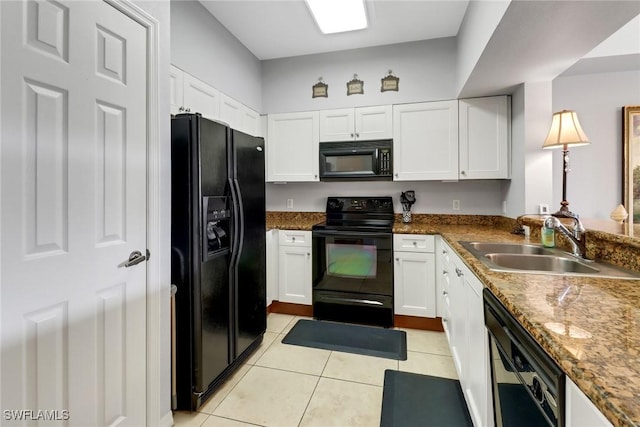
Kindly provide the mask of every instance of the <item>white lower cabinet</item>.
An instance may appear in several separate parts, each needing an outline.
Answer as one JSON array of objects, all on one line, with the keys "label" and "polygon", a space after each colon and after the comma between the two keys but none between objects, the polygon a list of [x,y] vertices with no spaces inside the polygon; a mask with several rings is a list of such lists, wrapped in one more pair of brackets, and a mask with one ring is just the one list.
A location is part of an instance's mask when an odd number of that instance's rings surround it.
[{"label": "white lower cabinet", "polygon": [[278,301],[283,302],[311,305],[312,301],[312,278],[311,267],[312,263],[311,250],[311,231],[279,230],[278,237]]},{"label": "white lower cabinet", "polygon": [[436,317],[435,270],[434,235],[394,234],[394,257],[395,261],[394,272],[394,314],[428,317]]},{"label": "white lower cabinet", "polygon": [[583,392],[567,377],[566,382],[565,423],[565,427],[609,427],[613,426]]},{"label": "white lower cabinet", "polygon": [[441,299],[443,315],[443,324],[468,409],[475,427],[480,427],[493,425],[493,414],[491,396],[488,342],[487,332],[484,325],[484,318],[482,294],[483,284],[468,268],[457,254],[449,245],[441,241],[441,250],[438,254],[441,271],[439,272],[442,291]]}]

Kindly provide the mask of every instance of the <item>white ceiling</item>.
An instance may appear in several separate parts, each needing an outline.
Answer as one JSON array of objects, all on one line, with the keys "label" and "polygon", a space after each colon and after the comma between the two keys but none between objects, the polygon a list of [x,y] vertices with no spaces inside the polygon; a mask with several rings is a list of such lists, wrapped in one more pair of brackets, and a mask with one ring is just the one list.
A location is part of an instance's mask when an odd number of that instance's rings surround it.
[{"label": "white ceiling", "polygon": [[321,34],[303,0],[199,0],[203,5],[239,40],[260,60],[304,55],[446,37],[456,36],[468,5],[468,0],[365,0],[370,27],[364,30],[328,35]]}]

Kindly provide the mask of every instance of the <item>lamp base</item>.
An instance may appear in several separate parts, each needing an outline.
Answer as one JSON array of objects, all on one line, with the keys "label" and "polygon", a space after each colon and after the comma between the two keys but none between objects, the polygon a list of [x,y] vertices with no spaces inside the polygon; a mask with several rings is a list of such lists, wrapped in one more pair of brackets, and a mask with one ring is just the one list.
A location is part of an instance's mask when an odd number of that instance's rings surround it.
[{"label": "lamp base", "polygon": [[568,209],[569,202],[565,200],[564,199],[561,203],[561,208],[556,212],[551,215],[555,217],[568,218],[576,218],[578,214],[575,214]]}]

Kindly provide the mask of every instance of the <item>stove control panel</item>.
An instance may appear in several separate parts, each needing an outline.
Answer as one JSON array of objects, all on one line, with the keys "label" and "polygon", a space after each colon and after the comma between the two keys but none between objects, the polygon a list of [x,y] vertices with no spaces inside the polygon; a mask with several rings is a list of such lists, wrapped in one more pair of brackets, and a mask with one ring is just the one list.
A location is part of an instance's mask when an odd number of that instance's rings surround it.
[{"label": "stove control panel", "polygon": [[368,212],[389,213],[393,213],[393,201],[391,197],[329,197],[327,200],[326,212]]}]

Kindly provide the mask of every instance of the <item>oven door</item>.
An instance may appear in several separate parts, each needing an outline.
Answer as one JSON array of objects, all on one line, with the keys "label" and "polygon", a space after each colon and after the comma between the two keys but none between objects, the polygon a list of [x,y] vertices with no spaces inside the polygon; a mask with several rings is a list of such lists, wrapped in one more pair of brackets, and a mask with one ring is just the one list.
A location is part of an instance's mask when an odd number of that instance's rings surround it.
[{"label": "oven door", "polygon": [[393,277],[392,234],[388,232],[368,232],[325,230],[314,230],[312,234],[313,238],[313,295],[314,317],[321,319],[347,321],[391,326],[393,322]]}]

